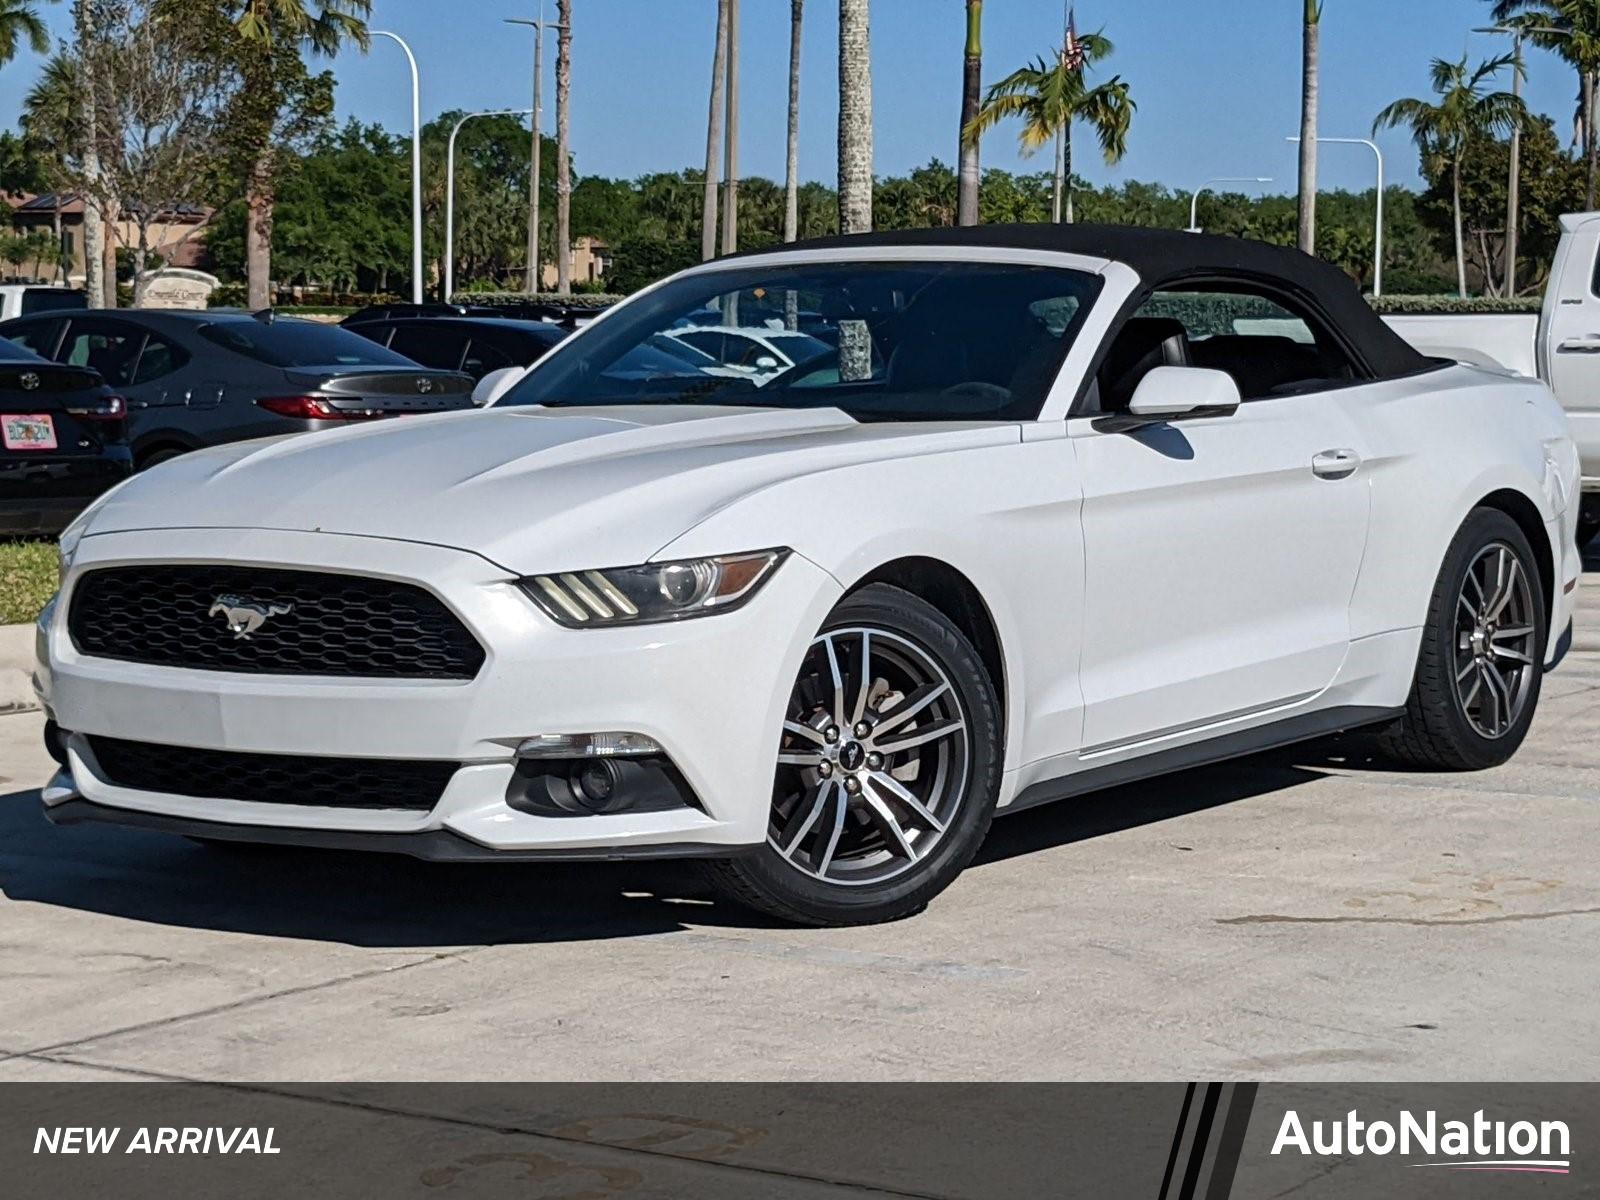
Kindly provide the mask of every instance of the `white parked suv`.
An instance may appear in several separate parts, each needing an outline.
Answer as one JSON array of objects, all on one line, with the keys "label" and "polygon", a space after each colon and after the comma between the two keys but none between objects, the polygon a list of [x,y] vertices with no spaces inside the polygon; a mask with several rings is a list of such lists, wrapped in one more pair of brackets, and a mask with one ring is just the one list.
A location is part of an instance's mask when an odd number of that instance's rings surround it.
[{"label": "white parked suv", "polygon": [[[1017,226],[837,239],[705,264],[643,291],[561,345],[485,412],[408,418],[312,438],[237,444],[184,456],[111,491],[62,538],[62,590],[39,621],[39,685],[60,770],[42,794],[52,821],[111,821],[203,838],[388,850],[455,860],[701,857],[724,893],[789,920],[821,924],[887,920],[919,910],[972,860],[994,816],[1157,773],[1344,729],[1375,726],[1396,758],[1436,769],[1485,768],[1512,755],[1532,721],[1543,677],[1571,642],[1579,462],[1560,407],[1543,383],[1422,357],[1380,322],[1339,272],[1293,251],[1225,238],[1087,226]],[[759,382],[639,349],[708,304],[732,312],[787,292],[839,329],[833,355]]]}]

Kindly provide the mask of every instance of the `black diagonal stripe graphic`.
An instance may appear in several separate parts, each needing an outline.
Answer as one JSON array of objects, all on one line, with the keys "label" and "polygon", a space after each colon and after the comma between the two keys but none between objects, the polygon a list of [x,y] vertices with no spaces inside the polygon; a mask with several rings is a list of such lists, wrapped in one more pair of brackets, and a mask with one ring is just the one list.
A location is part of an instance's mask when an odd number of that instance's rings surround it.
[{"label": "black diagonal stripe graphic", "polygon": [[1228,1200],[1253,1111],[1258,1083],[1235,1084],[1229,1103],[1205,1200]]},{"label": "black diagonal stripe graphic", "polygon": [[1191,1082],[1187,1086],[1170,1150],[1158,1200],[1167,1200],[1184,1136],[1196,1087],[1196,1083]]},{"label": "black diagonal stripe graphic", "polygon": [[1206,1084],[1205,1096],[1200,1111],[1181,1190],[1178,1195],[1178,1200],[1195,1200],[1199,1179],[1207,1153],[1211,1130],[1223,1085],[1219,1083]]}]

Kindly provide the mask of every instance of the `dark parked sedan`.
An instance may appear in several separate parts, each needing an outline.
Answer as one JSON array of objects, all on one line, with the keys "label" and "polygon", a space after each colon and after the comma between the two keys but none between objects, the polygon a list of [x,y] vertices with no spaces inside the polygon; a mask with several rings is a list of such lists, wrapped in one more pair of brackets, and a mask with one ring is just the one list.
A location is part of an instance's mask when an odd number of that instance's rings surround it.
[{"label": "dark parked sedan", "polygon": [[158,310],[87,310],[75,313],[40,314],[0,324],[0,335],[58,363],[96,369],[113,389],[127,397],[133,454],[140,469],[193,449],[237,440],[338,427],[354,421],[471,407],[472,378],[453,371],[431,370],[345,329],[311,322],[231,312]]},{"label": "dark parked sedan", "polygon": [[379,319],[348,323],[343,327],[368,338],[420,364],[441,369],[463,371],[478,380],[493,371],[508,367],[528,367],[568,336],[570,331],[548,322],[481,317],[416,317],[401,319]]},{"label": "dark parked sedan", "polygon": [[106,387],[96,371],[49,362],[13,343],[0,339],[0,535],[60,532],[95,496],[132,473],[132,458],[127,440],[126,401]]}]

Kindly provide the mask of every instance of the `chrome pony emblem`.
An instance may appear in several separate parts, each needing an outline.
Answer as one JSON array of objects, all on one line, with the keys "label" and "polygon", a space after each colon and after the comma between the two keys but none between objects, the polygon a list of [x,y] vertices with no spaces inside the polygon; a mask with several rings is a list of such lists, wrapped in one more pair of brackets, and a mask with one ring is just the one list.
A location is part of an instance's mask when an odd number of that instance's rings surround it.
[{"label": "chrome pony emblem", "polygon": [[431,393],[434,387],[434,381],[426,377],[419,377],[416,381],[418,392],[425,395]]},{"label": "chrome pony emblem", "polygon": [[35,390],[40,387],[41,380],[39,374],[32,372],[26,372],[20,375],[18,382],[24,390]]},{"label": "chrome pony emblem", "polygon": [[248,639],[272,617],[285,615],[292,611],[293,606],[286,604],[262,604],[250,602],[231,594],[217,596],[208,613],[208,617],[222,616],[226,619],[228,630],[234,634],[235,640]]}]

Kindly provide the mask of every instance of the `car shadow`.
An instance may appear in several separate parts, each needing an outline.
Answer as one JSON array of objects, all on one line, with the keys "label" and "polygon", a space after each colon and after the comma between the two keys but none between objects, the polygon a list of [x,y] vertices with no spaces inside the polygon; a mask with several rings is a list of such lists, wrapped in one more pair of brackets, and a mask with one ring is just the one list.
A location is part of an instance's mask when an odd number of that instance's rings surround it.
[{"label": "car shadow", "polygon": [[980,867],[1053,847],[1062,846],[1162,822],[1292,788],[1313,781],[1326,773],[1301,765],[1338,749],[1332,738],[1327,743],[1313,743],[1171,774],[1059,801],[997,819],[973,866]]},{"label": "car shadow", "polygon": [[[744,908],[717,900],[692,864],[677,862],[508,864],[439,864],[396,855],[242,846],[205,847],[176,836],[104,825],[53,826],[43,817],[37,790],[0,794],[0,894],[13,899],[157,924],[380,948],[553,943],[649,936],[698,927],[771,928],[775,924]],[[1280,755],[1245,759],[1084,796],[997,821],[975,865],[980,866],[1186,815],[1292,787],[1319,776]]]}]

